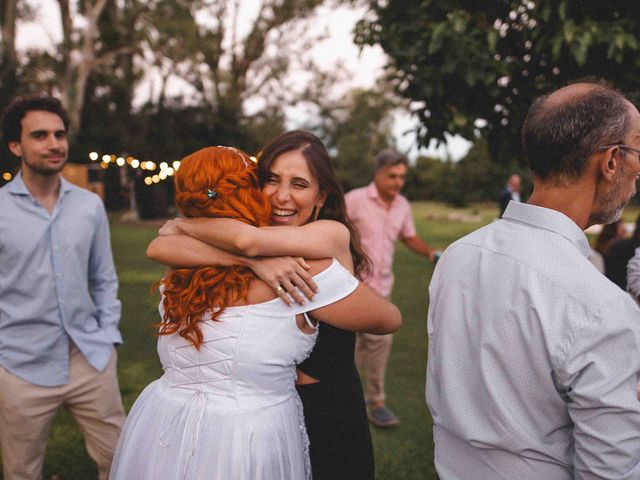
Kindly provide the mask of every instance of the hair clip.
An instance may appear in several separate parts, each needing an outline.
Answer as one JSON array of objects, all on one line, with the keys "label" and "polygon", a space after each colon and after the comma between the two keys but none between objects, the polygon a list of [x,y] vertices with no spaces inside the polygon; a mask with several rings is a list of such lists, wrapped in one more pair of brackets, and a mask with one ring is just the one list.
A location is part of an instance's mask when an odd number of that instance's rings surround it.
[{"label": "hair clip", "polygon": [[207,189],[207,194],[208,198],[213,200],[214,199],[217,197],[218,193],[213,189]]}]

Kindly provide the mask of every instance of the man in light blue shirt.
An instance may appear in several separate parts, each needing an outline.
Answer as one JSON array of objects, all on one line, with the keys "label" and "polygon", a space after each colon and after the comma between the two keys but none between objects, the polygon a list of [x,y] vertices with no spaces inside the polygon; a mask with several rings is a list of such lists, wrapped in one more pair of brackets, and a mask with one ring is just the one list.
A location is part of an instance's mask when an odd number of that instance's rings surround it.
[{"label": "man in light blue shirt", "polygon": [[434,421],[435,465],[441,480],[499,480],[640,479],[640,403],[636,395],[640,370],[640,310],[630,297],[603,276],[588,260],[589,245],[583,230],[592,225],[616,220],[635,191],[640,168],[640,112],[618,92],[601,84],[577,82],[539,99],[531,107],[523,129],[523,145],[534,179],[534,190],[527,204],[510,202],[502,219],[455,242],[443,253],[430,286],[427,400]]},{"label": "man in light blue shirt", "polygon": [[57,100],[49,97],[17,98],[6,110],[2,119],[3,140],[9,151],[21,159],[21,172],[0,190],[0,439],[4,479],[41,479],[44,454],[49,428],[58,408],[63,405],[73,414],[83,430],[89,455],[97,462],[100,479],[106,479],[124,417],[117,379],[115,346],[122,342],[118,327],[121,307],[117,295],[117,279],[111,251],[107,217],[99,197],[64,180],[59,174],[67,161],[67,115]]}]

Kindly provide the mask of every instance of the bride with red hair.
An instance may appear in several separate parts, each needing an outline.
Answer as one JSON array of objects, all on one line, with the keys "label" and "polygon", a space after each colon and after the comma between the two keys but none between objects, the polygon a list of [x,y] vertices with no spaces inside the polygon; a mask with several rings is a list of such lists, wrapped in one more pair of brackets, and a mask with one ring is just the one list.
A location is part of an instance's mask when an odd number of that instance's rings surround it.
[{"label": "bride with red hair", "polygon": [[[296,365],[307,357],[317,337],[316,325],[307,316],[308,311],[317,320],[342,328],[388,333],[400,327],[401,319],[398,309],[363,285],[334,259],[308,261],[313,279],[319,288],[314,298],[303,305],[288,306],[278,298],[272,287],[259,279],[245,266],[172,269],[160,282],[161,294],[158,351],[165,375],[146,387],[131,409],[113,461],[110,478],[116,480],[187,479],[242,480],[311,479],[308,444],[300,401],[294,385]],[[176,204],[185,217],[231,218],[255,227],[268,226],[271,214],[269,200],[259,191],[255,166],[244,152],[228,147],[211,147],[196,152],[183,160],[176,176]]]}]

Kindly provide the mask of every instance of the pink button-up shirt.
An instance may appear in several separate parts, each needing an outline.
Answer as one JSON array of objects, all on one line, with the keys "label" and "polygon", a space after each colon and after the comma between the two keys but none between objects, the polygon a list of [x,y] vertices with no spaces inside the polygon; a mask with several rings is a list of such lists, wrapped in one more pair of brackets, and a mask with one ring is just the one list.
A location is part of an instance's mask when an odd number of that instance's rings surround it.
[{"label": "pink button-up shirt", "polygon": [[363,249],[369,257],[373,265],[372,276],[363,280],[380,295],[389,298],[392,289],[394,278],[392,268],[395,244],[396,240],[416,236],[416,231],[410,205],[406,198],[401,195],[396,196],[389,207],[380,197],[375,184],[371,182],[369,186],[356,189],[349,192],[345,195],[348,216],[360,234]]}]

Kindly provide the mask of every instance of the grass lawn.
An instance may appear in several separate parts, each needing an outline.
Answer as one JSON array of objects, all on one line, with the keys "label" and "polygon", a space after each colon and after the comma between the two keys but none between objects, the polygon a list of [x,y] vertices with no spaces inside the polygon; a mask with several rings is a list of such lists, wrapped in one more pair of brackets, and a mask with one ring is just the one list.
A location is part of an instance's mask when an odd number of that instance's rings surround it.
[{"label": "grass lawn", "polygon": [[[393,300],[403,312],[404,326],[395,336],[387,377],[388,402],[401,419],[401,423],[397,428],[386,431],[372,429],[377,467],[377,478],[381,480],[395,480],[412,479],[431,480],[436,478],[433,464],[432,427],[424,396],[427,343],[426,324],[428,301],[428,286],[433,269],[427,260],[412,253],[399,243],[394,267],[396,278]],[[125,344],[119,350],[119,378],[125,406],[128,410],[143,388],[162,374],[155,347],[156,341],[153,324],[159,320],[155,302],[150,297],[150,286],[162,276],[163,268],[148,261],[144,255],[145,247],[155,235],[157,227],[132,225],[112,222],[112,244],[120,281],[120,296],[123,306],[123,313],[120,325]],[[97,478],[95,467],[85,452],[82,436],[73,419],[62,410],[58,415],[52,428],[45,461],[44,476],[46,480],[88,480]],[[416,224],[420,235],[434,246],[445,247],[458,238],[491,221],[498,212],[493,204],[479,205],[463,210],[454,210],[439,204],[421,202],[413,205]],[[638,208],[625,212],[625,220],[633,222]]]}]

